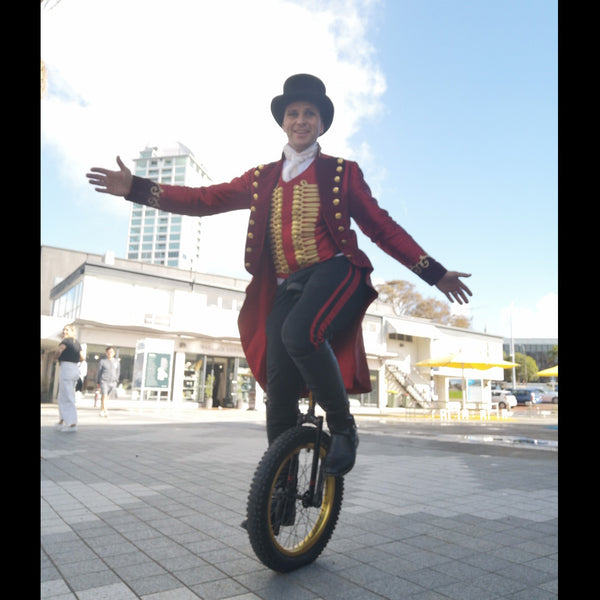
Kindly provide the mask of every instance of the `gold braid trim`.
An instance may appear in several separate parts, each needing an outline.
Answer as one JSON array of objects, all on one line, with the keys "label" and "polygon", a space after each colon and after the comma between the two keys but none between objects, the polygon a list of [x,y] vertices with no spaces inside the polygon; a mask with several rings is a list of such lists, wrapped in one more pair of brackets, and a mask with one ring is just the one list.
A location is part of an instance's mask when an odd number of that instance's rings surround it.
[{"label": "gold braid trim", "polygon": [[319,260],[315,235],[315,230],[320,208],[318,184],[308,184],[306,180],[302,180],[299,185],[295,185],[293,191],[292,218],[292,241],[296,260],[300,269],[310,266]]},{"label": "gold braid trim", "polygon": [[414,273],[418,275],[422,273],[426,269],[430,266],[429,255],[421,255],[417,263],[410,268]]},{"label": "gold braid trim", "polygon": [[147,205],[156,208],[160,208],[160,196],[162,192],[162,188],[158,185],[153,185],[150,189],[150,195],[147,200]]},{"label": "gold braid trim", "polygon": [[[295,259],[299,269],[305,268],[319,261],[315,231],[320,209],[319,193],[317,184],[310,184],[305,180],[301,180],[300,184],[293,185],[291,212],[292,216],[291,231]],[[290,274],[291,270],[286,258],[283,243],[283,225],[282,220],[283,198],[283,188],[279,186],[273,192],[270,209],[269,222],[269,240],[272,258],[276,272],[282,274]]]},{"label": "gold braid trim", "polygon": [[269,220],[269,237],[272,259],[275,267],[276,273],[289,273],[289,268],[285,259],[285,255],[282,242],[282,215],[283,189],[279,186],[274,189],[271,201]]}]

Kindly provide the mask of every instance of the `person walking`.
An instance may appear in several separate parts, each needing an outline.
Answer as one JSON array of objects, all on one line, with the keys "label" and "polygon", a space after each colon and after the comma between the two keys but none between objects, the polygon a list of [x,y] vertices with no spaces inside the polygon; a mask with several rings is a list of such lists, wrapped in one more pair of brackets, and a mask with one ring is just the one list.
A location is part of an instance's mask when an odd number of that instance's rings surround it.
[{"label": "person walking", "polygon": [[295,74],[284,81],[283,92],[272,99],[270,112],[287,137],[280,160],[255,166],[227,183],[194,188],[158,183],[133,175],[117,155],[118,171],[93,166],[85,176],[98,192],[114,195],[164,211],[197,216],[205,216],[241,209],[249,210],[244,265],[252,277],[238,319],[241,342],[252,373],[267,395],[267,438],[270,445],[282,432],[296,424],[299,398],[309,389],[324,411],[333,442],[324,464],[327,475],[344,475],[354,468],[358,438],[355,422],[349,408],[348,393],[364,393],[372,391],[360,324],[369,305],[378,296],[369,277],[374,268],[366,254],[359,248],[351,218],[374,243],[424,281],[437,287],[451,302],[466,303],[471,292],[461,279],[471,274],[448,270],[431,256],[383,209],[372,195],[357,162],[324,154],[316,139],[328,131],[333,122],[334,106],[321,79],[309,74]]},{"label": "person walking", "polygon": [[63,327],[63,338],[56,349],[54,358],[59,364],[59,385],[57,398],[59,414],[59,421],[56,426],[63,432],[70,433],[77,431],[77,415],[75,390],[80,374],[79,363],[86,360],[81,346],[76,337],[76,331],[73,323]]},{"label": "person walking", "polygon": [[108,413],[106,409],[106,404],[109,397],[112,393],[116,391],[120,375],[120,363],[116,356],[115,348],[112,346],[108,346],[105,351],[106,356],[100,360],[97,372],[97,389],[100,390],[101,398],[101,407],[100,416],[104,417],[108,417]]}]

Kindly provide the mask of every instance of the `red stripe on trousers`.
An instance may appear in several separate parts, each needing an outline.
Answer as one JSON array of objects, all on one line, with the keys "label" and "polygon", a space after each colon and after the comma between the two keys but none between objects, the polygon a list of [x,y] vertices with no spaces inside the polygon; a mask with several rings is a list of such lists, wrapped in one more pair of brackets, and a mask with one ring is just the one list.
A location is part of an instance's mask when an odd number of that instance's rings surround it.
[{"label": "red stripe on trousers", "polygon": [[[334,292],[328,301],[319,312],[314,320],[310,330],[310,340],[316,348],[319,342],[323,339],[323,334],[332,321],[339,313],[341,309],[350,296],[355,292],[360,283],[360,274],[358,270],[350,266],[348,275],[346,277]],[[329,307],[333,304],[331,310],[327,313]],[[336,300],[337,295],[340,297]],[[324,316],[327,312],[326,318]]]}]

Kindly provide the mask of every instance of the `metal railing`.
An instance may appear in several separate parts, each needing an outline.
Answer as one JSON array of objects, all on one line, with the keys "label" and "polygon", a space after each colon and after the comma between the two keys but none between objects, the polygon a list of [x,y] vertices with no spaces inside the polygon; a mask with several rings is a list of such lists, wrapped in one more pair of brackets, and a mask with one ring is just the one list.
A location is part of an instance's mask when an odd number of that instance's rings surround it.
[{"label": "metal railing", "polygon": [[431,408],[432,404],[430,398],[417,389],[414,381],[410,376],[397,366],[393,364],[385,364],[386,380],[388,384],[388,391],[403,391],[407,393],[411,399],[412,403],[418,407],[423,408]]}]

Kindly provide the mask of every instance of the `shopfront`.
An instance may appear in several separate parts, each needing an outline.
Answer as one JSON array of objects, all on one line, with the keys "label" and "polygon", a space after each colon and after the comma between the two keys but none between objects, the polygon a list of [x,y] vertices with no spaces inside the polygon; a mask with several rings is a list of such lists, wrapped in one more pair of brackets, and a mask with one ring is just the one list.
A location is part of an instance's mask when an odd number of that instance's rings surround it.
[{"label": "shopfront", "polygon": [[250,395],[254,391],[255,383],[245,358],[212,356],[197,354],[186,354],[185,359],[183,386],[183,400],[198,403],[200,407],[211,408],[239,408],[243,405],[249,403]]}]

